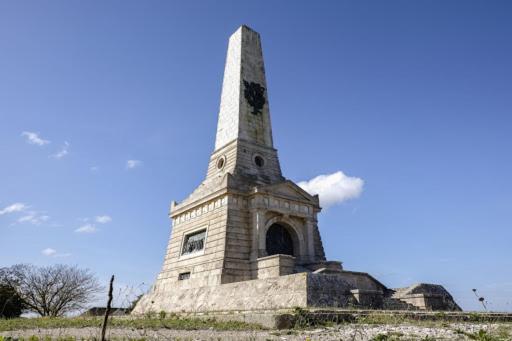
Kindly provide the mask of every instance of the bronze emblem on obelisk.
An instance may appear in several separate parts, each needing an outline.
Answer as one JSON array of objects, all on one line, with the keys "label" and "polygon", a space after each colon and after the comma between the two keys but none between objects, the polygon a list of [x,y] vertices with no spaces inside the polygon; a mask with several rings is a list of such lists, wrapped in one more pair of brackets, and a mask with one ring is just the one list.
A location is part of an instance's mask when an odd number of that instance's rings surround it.
[{"label": "bronze emblem on obelisk", "polygon": [[260,113],[264,106],[266,100],[264,94],[265,90],[266,89],[259,84],[254,82],[250,82],[243,80],[245,88],[244,91],[244,96],[253,109],[252,114],[256,115],[256,114]]}]

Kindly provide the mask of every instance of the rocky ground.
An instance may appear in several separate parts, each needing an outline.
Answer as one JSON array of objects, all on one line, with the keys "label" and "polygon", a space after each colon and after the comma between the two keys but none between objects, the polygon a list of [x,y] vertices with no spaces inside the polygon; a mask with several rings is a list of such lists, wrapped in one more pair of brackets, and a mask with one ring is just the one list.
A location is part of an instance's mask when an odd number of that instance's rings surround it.
[{"label": "rocky ground", "polygon": [[[455,323],[450,324],[428,325],[381,325],[347,324],[308,330],[278,330],[238,331],[194,330],[148,329],[136,329],[124,328],[110,329],[108,333],[111,340],[203,340],[249,340],[253,341],[282,340],[372,340],[380,341],[385,340],[485,340],[491,341],[496,340],[512,340],[512,323],[483,324]],[[33,329],[28,330],[0,332],[0,336],[8,340],[8,336],[14,339],[21,337],[27,339],[35,335],[42,340],[49,337],[56,339],[72,336],[77,339],[91,339],[98,338],[99,334],[98,328],[85,328]]]}]

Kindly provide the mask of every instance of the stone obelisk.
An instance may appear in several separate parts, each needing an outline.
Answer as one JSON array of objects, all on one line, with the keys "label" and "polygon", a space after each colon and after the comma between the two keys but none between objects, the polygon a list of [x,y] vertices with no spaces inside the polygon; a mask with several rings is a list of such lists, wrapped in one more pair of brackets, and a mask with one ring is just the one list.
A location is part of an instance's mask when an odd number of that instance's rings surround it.
[{"label": "stone obelisk", "polygon": [[[266,279],[294,272],[304,266],[325,261],[324,251],[318,230],[316,216],[320,209],[317,196],[312,196],[282,176],[277,151],[273,145],[267,87],[260,35],[246,26],[242,26],[229,38],[215,144],[204,181],[183,202],[171,204],[172,231],[163,267],[151,292],[143,298],[135,311],[150,309],[173,311],[183,309],[183,302],[172,302],[170,293],[180,292],[186,296],[193,290],[205,291],[208,287],[214,296],[224,284]],[[213,301],[210,296],[210,308]]]},{"label": "stone obelisk", "polygon": [[271,148],[273,147],[265,71],[260,38],[259,34],[246,26],[242,26],[230,37],[225,67],[215,147],[216,151],[236,139],[245,140]]},{"label": "stone obelisk", "polygon": [[141,299],[133,310],[134,314],[163,311],[172,312],[199,313],[219,311],[276,309],[313,306],[346,307],[351,300],[362,306],[370,304],[383,304],[383,297],[390,292],[386,287],[366,273],[344,271],[339,261],[326,261],[317,223],[317,215],[321,210],[318,197],[309,194],[282,175],[277,152],[273,144],[267,87],[260,35],[246,26],[241,26],[229,39],[219,112],[215,146],[210,158],[205,179],[184,201],[171,203],[172,230],[163,266],[154,286]]}]

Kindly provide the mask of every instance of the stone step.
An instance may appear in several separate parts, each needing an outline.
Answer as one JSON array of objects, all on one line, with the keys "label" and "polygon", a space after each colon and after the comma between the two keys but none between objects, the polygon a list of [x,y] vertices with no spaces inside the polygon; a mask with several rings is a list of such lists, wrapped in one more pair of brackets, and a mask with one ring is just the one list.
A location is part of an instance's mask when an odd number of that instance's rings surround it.
[{"label": "stone step", "polygon": [[412,305],[397,298],[390,297],[386,297],[383,301],[383,309],[388,310],[418,310],[420,309]]}]

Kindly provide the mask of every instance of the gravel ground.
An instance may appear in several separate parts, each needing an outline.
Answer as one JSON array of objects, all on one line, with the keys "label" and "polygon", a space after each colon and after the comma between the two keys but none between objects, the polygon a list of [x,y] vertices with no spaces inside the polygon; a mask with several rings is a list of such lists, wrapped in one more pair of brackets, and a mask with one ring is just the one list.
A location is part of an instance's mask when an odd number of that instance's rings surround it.
[{"label": "gravel ground", "polygon": [[[274,331],[270,330],[258,331],[232,331],[198,330],[193,331],[161,329],[157,330],[117,329],[108,330],[109,338],[125,339],[166,340],[249,340],[253,341],[280,340],[371,340],[378,335],[385,334],[396,338],[387,338],[394,340],[433,340],[469,340],[470,338],[455,331],[460,329],[466,333],[478,333],[481,329],[491,333],[497,333],[504,330],[508,332],[509,340],[512,340],[512,324],[469,324],[455,323],[440,327],[436,327],[405,325],[376,325],[348,324],[325,328],[309,330],[284,330]],[[63,328],[61,329],[39,329],[16,331],[0,332],[0,336],[9,337],[28,337],[35,335],[40,337],[49,336],[53,338],[72,336],[79,338],[93,338],[99,336],[99,330],[95,328]]]}]

